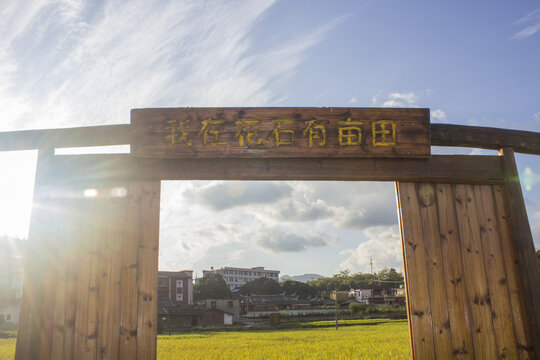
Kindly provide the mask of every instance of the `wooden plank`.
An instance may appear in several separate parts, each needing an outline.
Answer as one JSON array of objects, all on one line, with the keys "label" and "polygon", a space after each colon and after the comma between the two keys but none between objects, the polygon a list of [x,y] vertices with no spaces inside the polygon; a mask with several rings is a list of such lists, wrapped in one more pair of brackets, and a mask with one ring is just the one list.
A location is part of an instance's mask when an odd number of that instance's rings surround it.
[{"label": "wooden plank", "polygon": [[84,339],[84,347],[82,357],[84,359],[97,359],[97,344],[98,322],[98,281],[100,270],[102,251],[102,237],[101,227],[103,220],[103,215],[97,199],[93,199],[94,205],[93,211],[87,215],[92,218],[93,222],[92,226],[88,230],[92,246],[90,268],[88,290],[87,310],[86,319],[86,335]]},{"label": "wooden plank", "polygon": [[33,150],[33,149],[77,147],[104,146],[130,144],[132,140],[131,131],[131,126],[128,124],[113,125],[82,127],[56,129],[26,130],[6,132],[0,132],[0,151]]},{"label": "wooden plank", "polygon": [[[88,334],[89,314],[89,301],[91,282],[91,270],[94,247],[94,228],[95,222],[93,217],[87,215],[82,218],[80,223],[79,240],[81,244],[81,251],[78,270],[79,274],[78,279],[76,312],[75,319],[74,354],[74,358],[87,358],[87,337],[92,334]],[[95,214],[95,199],[89,198],[85,198],[81,205],[81,211],[86,214]]]},{"label": "wooden plank", "polygon": [[[411,321],[411,317],[413,313],[410,295],[411,294],[408,271],[405,246],[406,248],[406,243],[404,239],[405,233],[401,211],[401,204],[399,186],[399,182],[395,182],[396,203],[398,207],[398,220],[400,231],[402,250],[402,257],[404,278],[406,306],[408,319],[409,337],[410,348],[413,359],[414,359],[415,348],[414,347],[415,342],[413,330],[413,326]],[[412,285],[413,288],[416,285]]]},{"label": "wooden plank", "polygon": [[57,244],[55,253],[57,257],[56,262],[56,286],[54,298],[54,325],[52,333],[51,359],[60,359],[64,358],[66,317],[66,293],[69,280],[68,281],[69,273],[73,270],[68,267],[69,259],[69,250],[70,246],[69,241],[69,232],[68,228],[72,219],[70,218],[71,212],[69,208],[69,204],[65,201],[57,199],[55,202],[58,209],[54,214],[54,221],[47,225],[56,230],[53,238],[56,240]]},{"label": "wooden plank", "polygon": [[78,301],[77,295],[79,280],[79,271],[81,254],[82,250],[80,238],[81,231],[86,231],[80,227],[85,221],[86,214],[83,207],[80,199],[72,199],[66,205],[70,211],[66,216],[66,220],[67,225],[66,234],[67,239],[66,244],[66,251],[64,260],[68,269],[64,296],[65,298],[65,316],[64,337],[63,358],[68,359],[74,358],[75,326]]},{"label": "wooden plank", "polygon": [[540,133],[527,131],[495,128],[445,124],[431,124],[431,142],[432,146],[443,146],[466,147],[481,148],[497,150],[503,147],[512,147],[516,152],[540,155]]},{"label": "wooden plank", "polygon": [[23,292],[19,321],[19,330],[17,334],[17,342],[15,352],[15,359],[27,359],[38,358],[39,354],[39,341],[37,334],[41,323],[43,307],[41,300],[43,296],[44,274],[41,269],[44,262],[42,250],[43,245],[42,234],[47,231],[47,208],[40,206],[36,206],[37,201],[45,195],[45,191],[46,175],[53,153],[52,149],[43,149],[38,152],[38,159],[36,167],[36,173],[34,191],[34,203],[30,220],[30,228],[28,236],[28,241],[31,246],[27,246],[25,262]]},{"label": "wooden plank", "polygon": [[[34,149],[72,147],[120,145],[132,143],[132,128],[130,124],[119,124],[117,125],[95,126],[74,128],[31,130],[0,132],[0,151],[30,150]],[[486,127],[482,127],[446,124],[431,124],[431,146],[448,146],[492,149],[496,150],[503,147],[511,147],[517,152],[540,155],[540,134],[536,132]]]},{"label": "wooden plank", "polygon": [[473,321],[473,337],[475,353],[476,357],[482,359],[493,359],[497,357],[497,348],[495,339],[486,273],[480,232],[480,228],[477,217],[478,210],[475,203],[472,185],[466,185],[456,184],[455,199],[456,211],[459,228],[465,276],[465,283],[470,303],[469,304]]},{"label": "wooden plank", "polygon": [[493,325],[496,330],[495,335],[498,353],[498,358],[517,358],[517,352],[507,282],[507,277],[502,256],[500,244],[500,236],[495,209],[491,185],[476,185],[473,186],[478,216],[486,273],[489,291],[489,301],[492,311],[492,317]]},{"label": "wooden plank", "polygon": [[507,280],[510,298],[512,315],[516,337],[516,342],[518,349],[520,359],[535,359],[534,350],[530,336],[530,327],[528,319],[526,315],[526,310],[520,282],[519,273],[510,220],[510,216],[505,198],[505,191],[503,186],[499,185],[495,185],[493,189],[496,205],[497,215],[501,236],[501,241],[500,246],[502,251],[502,255],[507,275]]},{"label": "wooden plank", "polygon": [[137,346],[138,330],[137,326],[138,316],[138,283],[137,279],[139,263],[138,262],[138,240],[139,236],[141,196],[142,188],[140,183],[134,182],[128,185],[126,217],[126,221],[123,225],[123,232],[121,240],[122,248],[121,292],[120,327],[119,358],[128,360],[137,358]]},{"label": "wooden plank", "polygon": [[[491,156],[435,155],[428,159],[373,159],[369,158],[347,159],[168,159],[134,159],[128,155],[80,155],[78,156],[55,156],[55,174],[63,181],[71,184],[75,183],[113,181],[121,182],[127,179],[146,181],[165,180],[322,180],[388,181],[493,183],[503,181],[500,156]],[[83,179],[79,174],[85,174]]]},{"label": "wooden plank", "polygon": [[131,111],[131,122],[134,133],[132,145],[132,155],[139,157],[164,158],[246,158],[365,157],[378,157],[425,158],[430,156],[429,110],[414,108],[254,108],[164,108],[158,109],[136,109]]},{"label": "wooden plank", "polygon": [[416,192],[416,187],[414,183],[399,182],[397,186],[402,230],[402,239],[404,250],[407,283],[408,315],[412,333],[412,353],[414,359],[435,359],[435,352],[433,330],[433,322],[430,304],[430,298],[426,264],[426,253],[418,198]]},{"label": "wooden plank", "polygon": [[41,239],[43,242],[41,249],[42,253],[40,254],[43,259],[41,271],[43,278],[43,291],[41,299],[42,316],[38,331],[39,335],[38,339],[39,343],[39,359],[52,359],[51,355],[54,330],[54,315],[56,295],[57,278],[58,268],[61,267],[57,254],[59,237],[58,229],[59,219],[58,202],[52,199],[44,204],[47,208],[47,214],[46,229],[42,229]]},{"label": "wooden plank", "polygon": [[513,237],[515,244],[516,254],[527,312],[530,323],[531,338],[536,354],[540,354],[540,285],[540,268],[535,253],[535,249],[527,215],[513,150],[510,148],[504,148],[499,152],[502,156],[506,175],[505,186],[507,193],[507,202],[510,213],[510,219],[512,226]]},{"label": "wooden plank", "polygon": [[121,294],[122,251],[122,243],[118,240],[122,239],[123,229],[125,222],[127,202],[124,198],[113,198],[108,200],[111,211],[110,214],[110,220],[114,219],[114,221],[109,221],[107,227],[106,241],[109,243],[111,256],[110,260],[109,281],[109,303],[110,309],[106,324],[108,328],[108,335],[104,343],[106,351],[102,351],[100,347],[100,357],[104,359],[117,359],[119,355],[120,327],[120,311],[122,299]]},{"label": "wooden plank", "polygon": [[47,242],[50,238],[50,233],[49,223],[51,219],[49,209],[45,206],[36,206],[37,203],[50,204],[46,186],[47,180],[47,170],[53,158],[53,153],[51,149],[39,150],[36,171],[34,194],[34,203],[32,211],[28,242],[30,242],[26,252],[23,296],[19,324],[19,329],[16,348],[16,359],[32,359],[49,358],[50,352],[54,307],[50,300],[51,295],[50,289],[46,289],[46,285],[54,286],[51,276],[50,260],[55,256],[51,252]]},{"label": "wooden plank", "polygon": [[73,352],[74,330],[77,301],[77,297],[79,257],[80,250],[79,245],[80,236],[79,227],[80,222],[83,216],[87,216],[90,214],[82,214],[79,208],[80,200],[62,198],[55,200],[58,210],[54,214],[55,221],[47,225],[55,229],[54,238],[58,240],[55,253],[57,254],[56,266],[57,270],[56,274],[57,284],[55,295],[54,325],[52,342],[51,359],[69,359],[74,356]]},{"label": "wooden plank", "polygon": [[[114,315],[111,309],[112,301],[111,296],[112,290],[111,277],[110,275],[113,267],[112,260],[111,238],[109,236],[111,223],[116,221],[112,216],[110,199],[99,198],[97,212],[98,210],[99,225],[97,234],[99,251],[97,278],[97,302],[99,310],[97,313],[97,358],[102,359],[109,357],[108,341],[110,337],[111,331],[109,320]],[[98,194],[109,189],[99,188]]]},{"label": "wooden plank", "polygon": [[437,209],[435,188],[434,184],[428,183],[416,184],[416,188],[419,204],[420,216],[422,227],[422,236],[424,243],[426,254],[426,260],[427,280],[429,295],[436,358],[442,358],[453,353],[452,337],[450,331],[450,322],[449,318],[443,256],[441,251],[439,223]]},{"label": "wooden plank", "polygon": [[454,204],[454,198],[452,185],[448,184],[436,184],[437,207],[439,218],[440,242],[442,253],[444,256],[443,262],[445,277],[446,292],[448,299],[448,309],[453,348],[453,354],[456,359],[473,359],[475,354],[473,345],[472,334],[472,321],[467,296],[467,292],[464,283],[464,275],[460,237]]},{"label": "wooden plank", "polygon": [[139,206],[141,232],[139,237],[138,258],[139,258],[138,295],[137,349],[137,359],[155,359],[157,346],[157,291],[159,228],[160,198],[160,182],[142,183],[140,208]]}]

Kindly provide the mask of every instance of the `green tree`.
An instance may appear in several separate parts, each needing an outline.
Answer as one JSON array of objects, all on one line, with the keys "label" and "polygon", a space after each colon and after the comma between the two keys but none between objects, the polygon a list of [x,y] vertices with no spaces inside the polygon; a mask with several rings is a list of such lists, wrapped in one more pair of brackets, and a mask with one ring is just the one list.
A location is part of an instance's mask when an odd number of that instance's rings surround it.
[{"label": "green tree", "polygon": [[243,285],[239,290],[240,294],[245,295],[253,294],[260,295],[265,295],[280,294],[281,290],[278,282],[272,279],[262,277],[251,281]]},{"label": "green tree", "polygon": [[300,298],[305,299],[311,297],[317,296],[317,289],[306,283],[301,282],[292,280],[286,280],[279,283],[281,291],[279,292],[283,293],[283,292],[287,295],[291,295],[296,294]]},{"label": "green tree", "polygon": [[351,274],[349,270],[343,270],[331,277],[322,278],[312,281],[307,282],[311,287],[315,289],[317,295],[329,296],[330,293],[335,290],[344,291],[351,289],[382,289],[398,287],[403,283],[403,275],[392,268],[385,268],[376,274],[366,273],[355,273]]},{"label": "green tree", "polygon": [[231,294],[228,286],[223,278],[220,274],[207,274],[196,284],[194,285],[193,292],[194,300],[215,299],[225,299],[229,298]]},{"label": "green tree", "polygon": [[391,288],[398,287],[404,283],[403,276],[402,274],[397,272],[394,268],[384,268],[383,270],[379,271],[377,275],[377,279],[380,284],[379,285],[380,288]]}]

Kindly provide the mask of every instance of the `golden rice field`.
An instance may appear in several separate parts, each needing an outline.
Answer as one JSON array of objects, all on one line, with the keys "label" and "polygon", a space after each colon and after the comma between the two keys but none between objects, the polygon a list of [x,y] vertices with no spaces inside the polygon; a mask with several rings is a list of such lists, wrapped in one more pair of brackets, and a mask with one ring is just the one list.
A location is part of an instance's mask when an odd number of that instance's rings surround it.
[{"label": "golden rice field", "polygon": [[294,359],[411,359],[407,320],[401,321],[390,321],[372,322],[372,325],[362,325],[360,321],[352,326],[340,327],[337,332],[328,322],[313,323],[313,328],[282,330],[219,332],[213,332],[163,336],[158,336],[158,359],[168,360],[172,359],[247,359],[251,360]]},{"label": "golden rice field", "polygon": [[4,339],[0,338],[0,360],[11,360],[14,358],[15,352],[15,338],[10,338]]},{"label": "golden rice field", "polygon": [[[262,359],[266,360],[279,359],[341,359],[345,360],[354,359],[411,359],[407,321],[403,320],[393,321],[387,320],[365,321],[349,321],[337,331],[331,326],[331,322],[320,322],[304,324],[304,328],[299,328],[284,330],[268,330],[213,332],[204,332],[158,336],[158,359],[168,360],[188,359],[192,360],[201,359],[246,359],[253,360]],[[0,339],[0,360],[13,359],[15,340],[14,339]]]}]

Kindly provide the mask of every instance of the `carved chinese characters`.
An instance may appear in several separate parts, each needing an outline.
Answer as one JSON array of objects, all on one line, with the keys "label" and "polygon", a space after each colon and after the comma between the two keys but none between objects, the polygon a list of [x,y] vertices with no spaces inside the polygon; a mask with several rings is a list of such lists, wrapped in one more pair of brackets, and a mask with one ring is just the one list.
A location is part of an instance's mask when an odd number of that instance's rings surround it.
[{"label": "carved chinese characters", "polygon": [[[226,138],[226,132],[222,130],[225,120],[216,120],[209,118],[202,121],[198,135],[202,137],[202,146],[226,146],[230,143]],[[353,121],[350,117],[343,121],[338,121],[338,135],[340,147],[362,145],[362,128],[363,122]],[[168,132],[165,136],[165,140],[171,147],[178,146],[191,146],[192,142],[185,131],[191,127],[191,120],[168,120],[166,129]],[[372,121],[373,146],[391,146],[396,145],[396,121],[391,120]],[[243,120],[234,122],[239,127],[231,140],[238,140],[238,145],[248,147],[262,145],[264,140],[260,137],[253,139],[254,135],[261,131],[255,127],[261,122],[257,120]],[[296,137],[294,128],[287,128],[287,124],[293,124],[295,120],[287,119],[272,120],[275,126],[265,140],[272,142],[277,147],[284,145],[295,145]],[[326,127],[322,124],[317,124],[317,120],[304,121],[305,127],[301,134],[306,137],[309,147],[326,145]]]},{"label": "carved chinese characters", "polygon": [[148,109],[132,110],[132,122],[137,133],[131,150],[136,156],[147,157],[314,157],[356,157],[360,156],[383,157],[428,157],[430,153],[429,124],[429,110],[423,109],[297,108],[245,108],[239,109],[227,108],[223,109],[205,108],[180,108],[178,109]]}]

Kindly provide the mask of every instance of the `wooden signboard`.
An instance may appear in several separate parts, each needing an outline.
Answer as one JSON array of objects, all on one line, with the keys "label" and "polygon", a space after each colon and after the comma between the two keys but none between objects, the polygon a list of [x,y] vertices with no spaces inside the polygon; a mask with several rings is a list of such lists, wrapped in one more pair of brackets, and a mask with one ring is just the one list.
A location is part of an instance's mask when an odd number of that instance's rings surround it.
[{"label": "wooden signboard", "polygon": [[167,108],[163,109],[132,109],[131,121],[135,136],[131,146],[132,154],[139,157],[163,158],[264,158],[347,157],[381,157],[426,158],[430,156],[430,134],[429,109],[319,108]]}]

